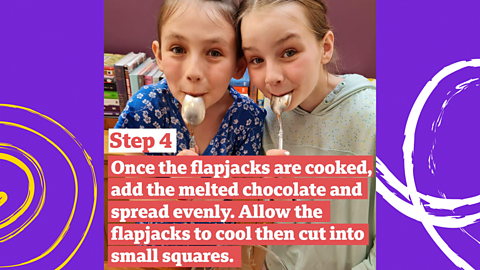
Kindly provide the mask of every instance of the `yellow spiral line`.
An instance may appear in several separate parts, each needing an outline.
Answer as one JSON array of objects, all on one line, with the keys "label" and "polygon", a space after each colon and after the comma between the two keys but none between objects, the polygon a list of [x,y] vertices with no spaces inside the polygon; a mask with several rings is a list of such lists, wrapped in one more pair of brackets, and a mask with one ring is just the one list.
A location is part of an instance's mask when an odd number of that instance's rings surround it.
[{"label": "yellow spiral line", "polygon": [[[30,205],[33,199],[35,188],[33,176],[28,166],[19,159],[13,156],[2,153],[0,153],[0,160],[5,160],[10,162],[17,166],[24,171],[27,176],[28,182],[28,189],[27,196],[25,200],[21,206],[8,217],[0,221],[0,229],[5,227],[12,223],[26,211]],[[0,238],[0,242],[6,241],[2,238]]]},{"label": "yellow spiral line", "polygon": [[2,205],[7,201],[8,197],[6,193],[5,192],[1,192],[0,190],[0,206]]},{"label": "yellow spiral line", "polygon": [[[41,196],[37,207],[32,215],[18,228],[13,231],[7,235],[0,238],[0,242],[4,242],[12,238],[19,233],[25,229],[38,215],[40,211],[43,207],[45,198],[46,191],[45,186],[45,181],[42,168],[41,167],[35,158],[34,158],[29,154],[21,149],[12,145],[0,143],[0,149],[7,149],[11,148],[19,152],[27,158],[35,167],[40,178],[42,190]],[[20,167],[27,175],[29,182],[29,188],[28,192],[27,197],[22,205],[18,210],[13,213],[8,217],[0,222],[0,228],[6,227],[8,225],[13,222],[25,212],[28,208],[34,196],[34,192],[35,186],[33,177],[29,168],[20,160],[12,156],[0,153],[0,158],[11,162]]]},{"label": "yellow spiral line", "polygon": [[[39,113],[31,109],[19,106],[7,104],[0,104],[0,107],[5,107],[23,110],[39,116],[57,125],[72,138],[81,149],[91,170],[93,180],[94,194],[94,198],[92,210],[87,227],[79,243],[65,261],[55,269],[61,269],[68,263],[78,250],[84,241],[91,226],[96,208],[97,196],[97,185],[94,168],[91,162],[91,158],[78,140],[64,127],[54,120],[49,117]],[[62,150],[52,141],[43,135],[36,131],[27,127],[18,124],[7,122],[0,122],[0,124],[17,127],[31,132],[41,137],[46,140],[58,150],[64,157],[68,163],[73,173],[75,184],[75,192],[74,203],[71,214],[66,225],[57,239],[44,253],[28,261],[19,264],[6,266],[0,266],[0,268],[13,267],[29,264],[39,260],[47,255],[56,248],[67,232],[74,215],[78,196],[78,185],[75,170],[70,160]]]}]

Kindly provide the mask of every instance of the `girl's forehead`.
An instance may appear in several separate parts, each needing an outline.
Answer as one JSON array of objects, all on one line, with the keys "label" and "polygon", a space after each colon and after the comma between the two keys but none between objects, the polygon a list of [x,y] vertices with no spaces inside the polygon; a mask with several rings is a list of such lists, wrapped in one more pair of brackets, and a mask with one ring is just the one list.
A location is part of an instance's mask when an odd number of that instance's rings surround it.
[{"label": "girl's forehead", "polygon": [[173,38],[180,39],[191,42],[213,42],[213,41],[226,44],[234,44],[236,34],[232,25],[226,21],[215,8],[215,3],[193,3],[193,1],[186,1],[187,3],[180,4],[171,16],[166,20],[162,26],[161,35],[160,39],[165,40]]},{"label": "girl's forehead", "polygon": [[[307,26],[310,24],[306,16],[304,7],[301,4],[293,2],[284,3],[271,6],[267,6],[254,9],[245,16],[243,20],[248,20],[252,18],[259,20],[267,19],[279,21],[290,21],[293,23],[298,23],[302,25]],[[277,25],[281,26],[282,24]]]},{"label": "girl's forehead", "polygon": [[242,33],[242,37],[249,36],[249,32],[264,32],[265,30],[272,31],[279,31],[281,32],[289,30],[308,30],[306,31],[300,31],[306,34],[314,34],[311,30],[310,24],[306,16],[304,8],[300,4],[294,3],[283,3],[281,4],[255,9],[245,15],[242,21],[241,29]]},{"label": "girl's forehead", "polygon": [[206,17],[212,22],[217,25],[222,26],[227,26],[229,25],[233,27],[233,25],[227,21],[221,13],[219,4],[211,1],[182,0],[178,2],[177,6],[172,14],[164,24],[165,25],[171,22],[179,20],[191,19],[198,18],[200,19]]}]

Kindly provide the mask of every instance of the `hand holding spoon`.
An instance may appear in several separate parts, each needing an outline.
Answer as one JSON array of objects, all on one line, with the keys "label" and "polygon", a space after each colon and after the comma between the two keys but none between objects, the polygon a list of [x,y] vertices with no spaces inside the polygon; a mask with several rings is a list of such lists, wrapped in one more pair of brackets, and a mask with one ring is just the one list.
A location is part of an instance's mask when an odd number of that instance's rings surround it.
[{"label": "hand holding spoon", "polygon": [[204,101],[202,96],[196,97],[186,94],[182,104],[181,114],[183,119],[187,126],[191,131],[190,145],[190,149],[195,149],[196,143],[194,137],[194,128],[201,124],[205,117],[206,110]]},{"label": "hand holding spoon", "polygon": [[277,116],[279,123],[278,145],[278,149],[283,149],[283,131],[281,119],[280,115],[287,109],[291,102],[292,95],[292,91],[282,96],[273,96],[272,94],[271,103],[271,109]]}]

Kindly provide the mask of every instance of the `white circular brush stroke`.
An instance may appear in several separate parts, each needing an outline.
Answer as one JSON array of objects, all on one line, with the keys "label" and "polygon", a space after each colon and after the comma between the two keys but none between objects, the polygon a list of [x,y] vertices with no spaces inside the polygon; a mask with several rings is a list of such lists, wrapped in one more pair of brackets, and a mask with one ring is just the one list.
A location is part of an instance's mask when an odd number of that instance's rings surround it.
[{"label": "white circular brush stroke", "polygon": [[[480,213],[474,213],[469,215],[459,216],[436,216],[426,211],[425,206],[434,209],[453,210],[459,207],[477,204],[480,203],[480,195],[463,199],[450,199],[433,197],[419,193],[416,187],[413,170],[414,165],[413,160],[416,129],[419,117],[428,98],[442,79],[457,71],[467,67],[480,67],[480,59],[473,59],[470,61],[461,61],[448,66],[435,75],[433,79],[427,83],[418,96],[410,112],[405,129],[405,140],[403,145],[404,165],[405,175],[407,186],[405,187],[388,169],[377,156],[377,192],[388,202],[399,211],[409,217],[417,220],[421,222],[431,237],[448,258],[457,266],[463,269],[470,270],[474,270],[467,262],[452,250],[437,232],[434,226],[448,228],[462,228],[480,221]],[[382,179],[394,190],[412,203],[403,200],[383,184]],[[428,202],[428,204],[423,205],[421,200]],[[470,80],[469,83],[476,80]]]}]

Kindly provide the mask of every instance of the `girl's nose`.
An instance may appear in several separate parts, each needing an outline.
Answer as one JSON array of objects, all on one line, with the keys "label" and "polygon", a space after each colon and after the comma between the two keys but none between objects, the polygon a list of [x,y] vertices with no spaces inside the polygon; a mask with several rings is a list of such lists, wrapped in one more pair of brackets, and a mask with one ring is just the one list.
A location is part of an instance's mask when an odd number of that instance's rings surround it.
[{"label": "girl's nose", "polygon": [[187,80],[193,82],[198,82],[202,79],[202,75],[199,58],[193,57],[189,61],[187,70],[185,74]]},{"label": "girl's nose", "polygon": [[196,82],[200,81],[201,77],[201,75],[199,73],[195,72],[191,72],[187,73],[186,77],[188,78],[186,79],[192,82]]},{"label": "girl's nose", "polygon": [[268,66],[267,64],[266,76],[265,79],[265,83],[270,85],[271,86],[277,86],[283,83],[284,79],[283,75],[279,67],[272,65]]}]

